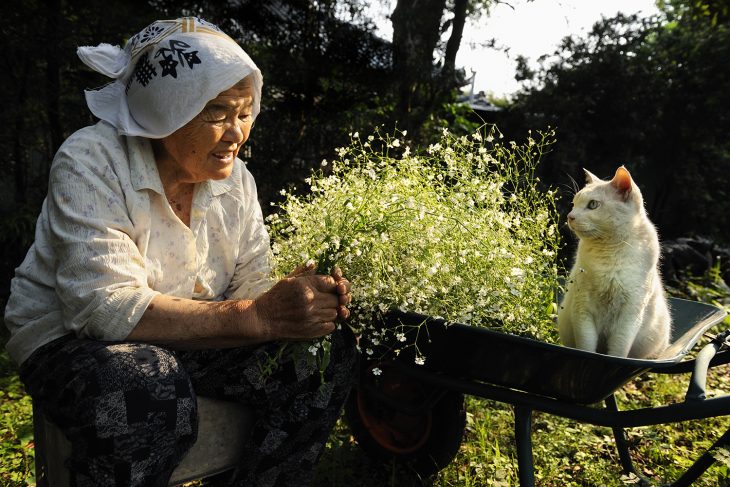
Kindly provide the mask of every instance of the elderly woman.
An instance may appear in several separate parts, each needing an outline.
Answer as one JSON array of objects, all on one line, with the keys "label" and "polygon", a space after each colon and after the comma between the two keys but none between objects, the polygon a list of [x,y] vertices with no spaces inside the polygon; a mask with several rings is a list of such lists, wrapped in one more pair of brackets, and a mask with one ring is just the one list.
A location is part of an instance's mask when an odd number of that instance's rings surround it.
[{"label": "elderly woman", "polygon": [[[353,339],[336,330],[336,320],[347,318],[351,284],[336,271],[331,276],[315,275],[311,267],[301,267],[274,284],[269,277],[269,242],[252,177],[236,154],[247,140],[260,107],[262,76],[255,64],[237,44],[215,26],[195,17],[155,22],[129,40],[124,49],[106,44],[78,49],[83,62],[116,81],[86,94],[90,110],[102,120],[71,135],[56,154],[51,170],[48,195],[38,221],[35,242],[13,280],[5,318],[12,335],[7,346],[36,405],[62,429],[73,444],[68,465],[73,485],[123,486],[162,486],[196,438],[196,394],[246,403],[256,414],[255,425],[233,485],[307,485],[313,477],[314,467],[349,390],[357,359]],[[332,358],[323,375],[308,362],[278,357],[282,341],[313,339],[332,333]],[[277,357],[277,366],[262,376],[261,369]]]}]

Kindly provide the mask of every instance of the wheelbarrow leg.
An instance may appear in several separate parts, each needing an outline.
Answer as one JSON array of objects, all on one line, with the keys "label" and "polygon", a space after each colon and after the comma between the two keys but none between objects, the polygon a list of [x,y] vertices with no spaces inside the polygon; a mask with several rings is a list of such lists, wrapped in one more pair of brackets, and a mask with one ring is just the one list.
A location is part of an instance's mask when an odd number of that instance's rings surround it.
[{"label": "wheelbarrow leg", "polygon": [[514,406],[515,424],[515,436],[518,464],[519,482],[521,487],[534,487],[535,483],[534,472],[534,466],[532,452],[531,432],[532,418],[532,409],[524,406]]},{"label": "wheelbarrow leg", "polygon": [[[635,468],[632,461],[623,428],[617,426],[612,428],[613,433],[620,460],[624,473],[628,474],[631,473],[636,474]],[[605,399],[605,404],[608,410],[618,411],[617,403],[614,395],[611,395]]]},{"label": "wheelbarrow leg", "polygon": [[[632,461],[630,452],[623,428],[619,426],[614,426],[612,430],[621,465],[624,473],[636,475],[639,479],[638,485],[643,486],[650,486],[651,482],[638,472],[636,470]],[[605,399],[605,404],[607,409],[613,411],[618,411],[618,406],[614,395],[613,394]]]}]

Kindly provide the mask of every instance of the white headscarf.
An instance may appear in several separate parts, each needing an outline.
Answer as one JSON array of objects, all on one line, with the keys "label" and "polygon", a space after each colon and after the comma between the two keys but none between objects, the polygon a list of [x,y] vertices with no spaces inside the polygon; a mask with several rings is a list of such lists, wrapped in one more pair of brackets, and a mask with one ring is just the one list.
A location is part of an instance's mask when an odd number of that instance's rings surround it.
[{"label": "white headscarf", "polygon": [[161,138],[169,135],[187,123],[200,113],[208,102],[249,75],[253,75],[254,98],[253,103],[253,118],[259,113],[262,85],[262,73],[239,45],[216,26],[196,17],[186,17],[181,19],[156,21],[128,40],[124,49],[107,44],[79,47],[77,53],[85,65],[116,80],[98,89],[85,91],[87,104],[94,115],[114,125],[120,134],[153,138]]}]

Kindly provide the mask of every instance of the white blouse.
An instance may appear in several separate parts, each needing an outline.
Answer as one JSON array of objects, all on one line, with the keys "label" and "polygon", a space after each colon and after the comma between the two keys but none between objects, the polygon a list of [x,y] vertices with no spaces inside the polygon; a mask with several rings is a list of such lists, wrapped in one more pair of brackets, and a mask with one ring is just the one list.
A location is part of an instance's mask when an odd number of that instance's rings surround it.
[{"label": "white blouse", "polygon": [[204,300],[253,299],[271,286],[269,237],[264,224],[253,177],[238,158],[231,175],[226,180],[201,182],[195,188],[189,228],[175,215],[166,198],[148,139],[118,135],[115,128],[103,121],[80,130],[67,139],[56,155],[51,168],[48,194],[37,223],[34,243],[11,283],[11,295],[6,307],[5,321],[12,334],[6,348],[13,359],[21,364],[37,347],[69,333],[101,340],[123,340],[128,336],[156,294]]}]

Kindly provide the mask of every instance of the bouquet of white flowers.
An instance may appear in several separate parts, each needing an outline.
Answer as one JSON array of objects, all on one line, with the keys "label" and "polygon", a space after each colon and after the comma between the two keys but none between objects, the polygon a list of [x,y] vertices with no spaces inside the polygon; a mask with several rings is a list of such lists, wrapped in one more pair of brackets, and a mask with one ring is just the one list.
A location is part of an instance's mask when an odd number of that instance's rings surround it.
[{"label": "bouquet of white flowers", "polygon": [[[280,211],[266,218],[273,241],[274,268],[280,276],[308,260],[317,261],[320,272],[326,273],[337,264],[353,285],[352,314],[348,324],[377,345],[382,331],[372,326],[376,315],[396,308],[475,326],[493,326],[497,321],[504,332],[556,343],[557,334],[553,323],[558,270],[556,255],[559,244],[554,190],[541,190],[534,171],[541,157],[552,142],[552,132],[531,135],[524,144],[504,143],[502,134],[493,126],[486,126],[470,136],[455,137],[445,129],[439,142],[416,154],[404,142],[405,132],[398,132],[393,136],[351,134],[351,145],[337,150],[337,161],[322,161],[323,168],[308,178],[309,191],[304,197],[284,190]],[[314,357],[326,357],[327,339],[297,347]],[[396,342],[405,336],[394,331]],[[416,361],[421,364],[424,358],[417,354]]]}]

